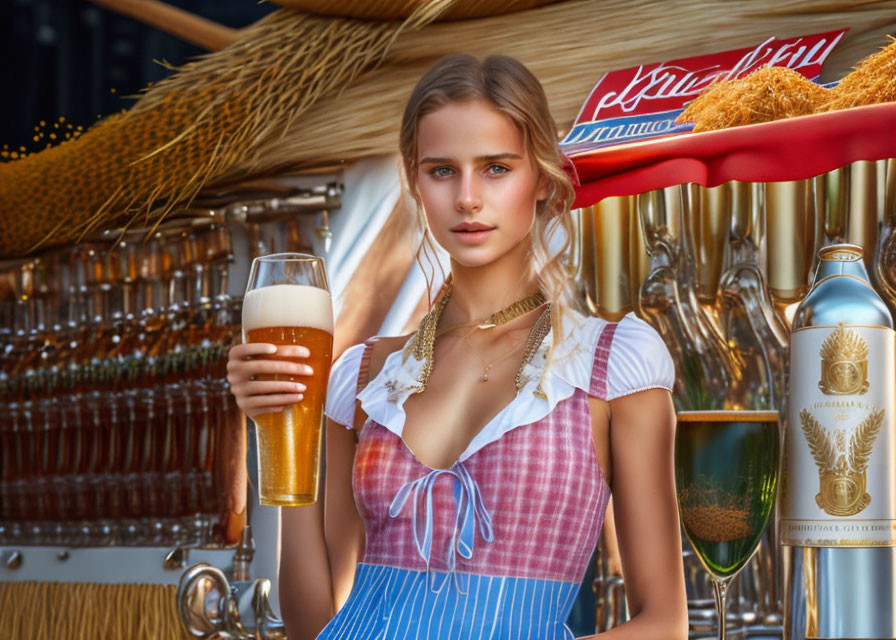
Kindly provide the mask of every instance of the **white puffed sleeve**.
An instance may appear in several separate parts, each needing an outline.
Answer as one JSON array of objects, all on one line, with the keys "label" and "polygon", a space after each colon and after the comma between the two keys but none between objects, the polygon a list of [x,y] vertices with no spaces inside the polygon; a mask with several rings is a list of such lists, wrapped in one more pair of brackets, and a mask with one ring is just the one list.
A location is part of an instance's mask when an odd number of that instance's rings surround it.
[{"label": "white puffed sleeve", "polygon": [[607,368],[607,400],[652,388],[663,388],[671,391],[674,385],[675,375],[674,363],[664,342],[656,330],[643,320],[630,313],[619,322],[611,344]]},{"label": "white puffed sleeve", "polygon": [[353,427],[359,371],[364,353],[365,345],[362,343],[351,347],[344,352],[331,367],[326,398],[325,413],[327,417],[349,429]]}]

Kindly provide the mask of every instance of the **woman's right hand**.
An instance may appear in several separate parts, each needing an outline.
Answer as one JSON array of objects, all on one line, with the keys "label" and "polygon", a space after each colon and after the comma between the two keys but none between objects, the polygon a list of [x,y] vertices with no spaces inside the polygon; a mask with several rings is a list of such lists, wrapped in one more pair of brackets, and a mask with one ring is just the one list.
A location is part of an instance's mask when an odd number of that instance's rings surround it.
[{"label": "woman's right hand", "polygon": [[227,379],[240,409],[251,418],[264,414],[282,411],[285,407],[301,402],[306,386],[295,379],[311,375],[312,371],[310,366],[296,360],[310,357],[310,352],[306,347],[297,345],[276,345],[265,343],[249,343],[233,346],[229,352],[227,367]]}]

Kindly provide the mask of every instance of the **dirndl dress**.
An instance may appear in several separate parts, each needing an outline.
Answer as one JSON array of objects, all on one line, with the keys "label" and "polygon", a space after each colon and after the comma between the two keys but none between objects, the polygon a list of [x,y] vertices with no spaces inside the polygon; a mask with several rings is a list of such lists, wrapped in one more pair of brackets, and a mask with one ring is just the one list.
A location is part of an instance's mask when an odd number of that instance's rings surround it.
[{"label": "dirndl dress", "polygon": [[419,461],[403,439],[404,404],[424,364],[399,350],[388,357],[378,375],[359,391],[357,382],[369,359],[369,343],[349,348],[332,367],[325,413],[336,422],[351,428],[357,399],[368,418],[359,432],[353,471],[353,494],[366,531],[366,545],[348,600],[318,636],[319,640],[454,640],[565,640],[574,636],[565,623],[599,536],[610,492],[595,454],[588,397],[608,400],[648,388],[673,388],[674,366],[663,341],[651,327],[631,314],[616,324],[571,313],[564,323],[564,338],[544,372],[551,343],[550,334],[523,373],[524,383],[517,396],[474,437],[466,451],[448,468],[432,468]]}]

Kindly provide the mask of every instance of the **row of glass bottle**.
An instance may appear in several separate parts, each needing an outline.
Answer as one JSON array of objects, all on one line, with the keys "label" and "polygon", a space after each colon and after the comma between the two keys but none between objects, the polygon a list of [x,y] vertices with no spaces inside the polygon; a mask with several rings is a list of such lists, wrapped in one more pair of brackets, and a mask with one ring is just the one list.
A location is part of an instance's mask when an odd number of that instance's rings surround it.
[{"label": "row of glass bottle", "polygon": [[229,448],[238,448],[226,426],[236,413],[224,379],[227,351],[238,333],[239,303],[226,295],[232,257],[230,231],[207,220],[172,226],[143,243],[144,234],[129,234],[117,245],[82,245],[9,266],[2,274],[0,345],[0,544],[154,544],[223,542],[227,534],[222,515],[228,501]]}]

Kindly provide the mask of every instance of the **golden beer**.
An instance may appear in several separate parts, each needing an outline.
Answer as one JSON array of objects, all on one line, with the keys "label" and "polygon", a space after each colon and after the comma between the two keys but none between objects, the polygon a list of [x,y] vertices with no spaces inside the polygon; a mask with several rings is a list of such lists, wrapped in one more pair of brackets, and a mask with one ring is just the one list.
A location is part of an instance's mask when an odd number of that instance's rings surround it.
[{"label": "golden beer", "polygon": [[267,379],[301,382],[307,387],[300,402],[286,407],[281,412],[265,414],[255,417],[259,466],[259,500],[261,504],[277,506],[297,506],[315,503],[318,490],[323,412],[332,353],[332,305],[329,293],[323,289],[302,285],[272,285],[247,292],[243,308],[244,342],[305,346],[312,354],[304,360],[274,355],[265,358],[303,362],[313,368],[312,376],[268,376]]}]

